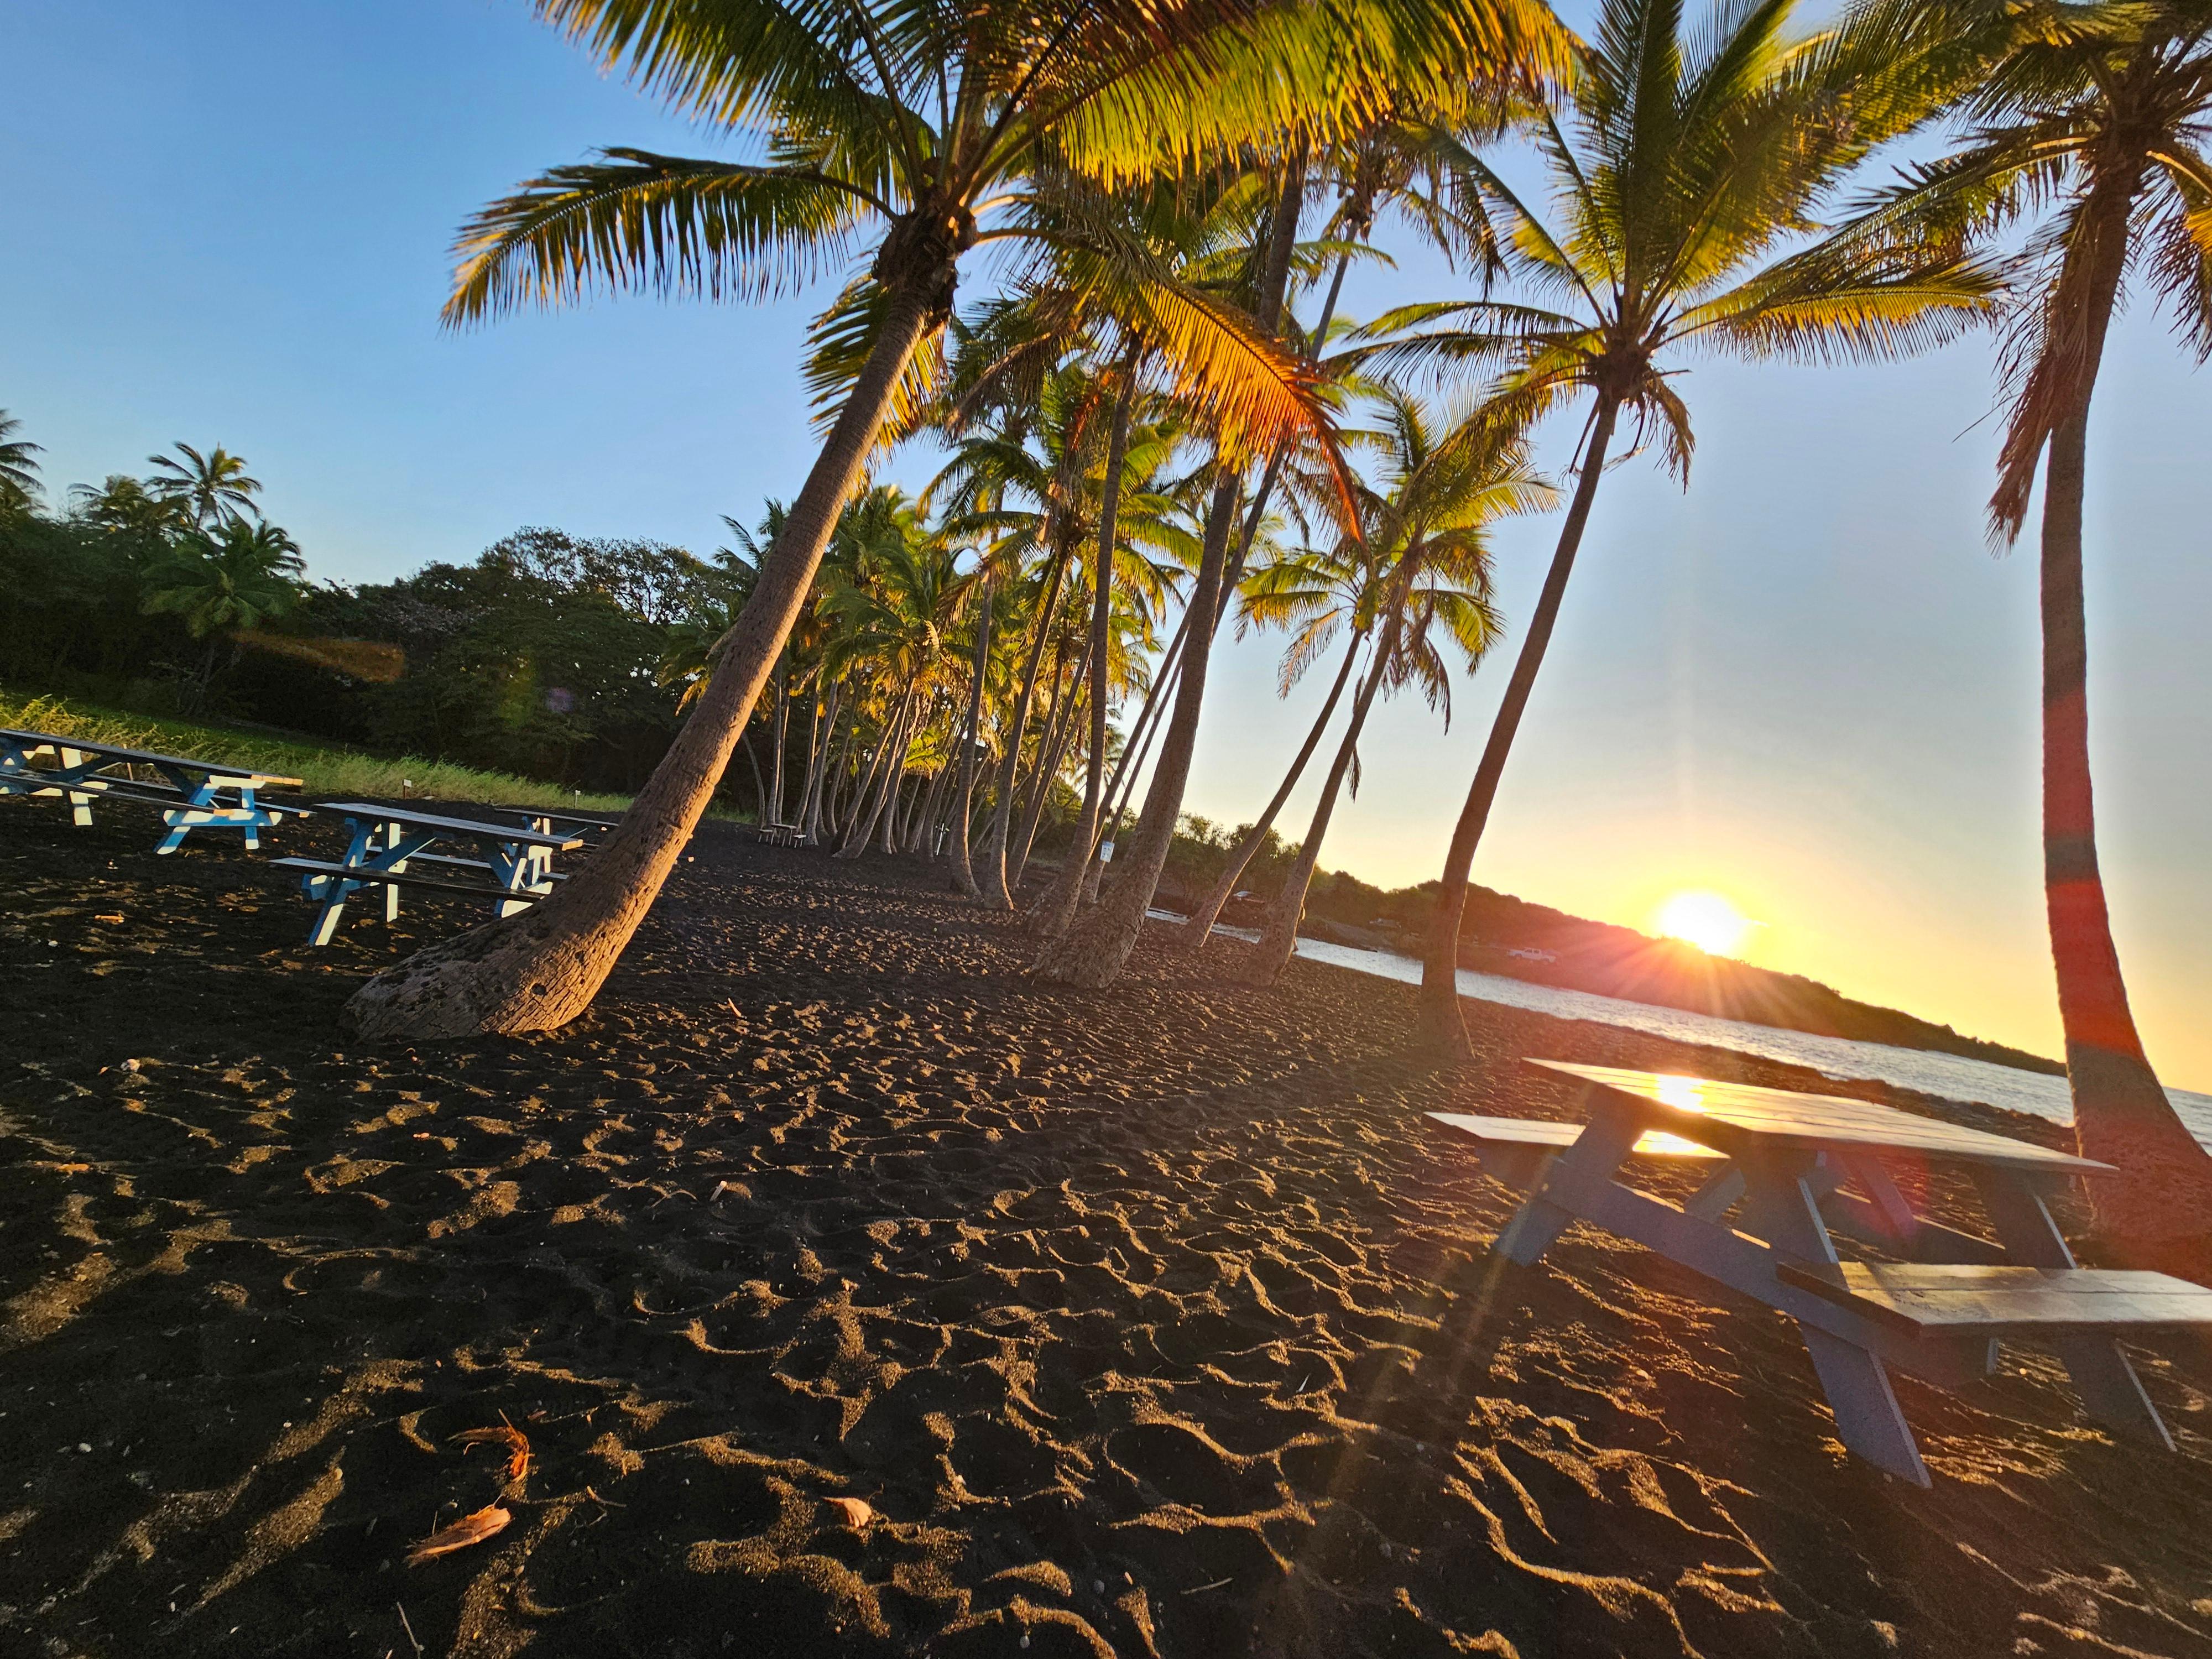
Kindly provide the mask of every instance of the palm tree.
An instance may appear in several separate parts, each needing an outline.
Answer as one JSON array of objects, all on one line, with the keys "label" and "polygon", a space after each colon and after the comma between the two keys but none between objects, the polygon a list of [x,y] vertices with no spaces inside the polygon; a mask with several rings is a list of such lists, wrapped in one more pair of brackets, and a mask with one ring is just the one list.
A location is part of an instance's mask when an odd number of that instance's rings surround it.
[{"label": "palm tree", "polygon": [[[2011,409],[1990,514],[1995,535],[2008,546],[2021,534],[2042,463],[2040,620],[2043,648],[2042,812],[2046,908],[2078,1139],[2083,1154],[2118,1166],[2126,1178],[2094,1186],[2098,1226],[2141,1259],[2198,1259],[2212,1225],[2212,1159],[2179,1119],[2148,1062],[2134,1022],[2112,933],[2096,845],[2087,718],[2083,513],[2088,417],[2109,325],[2130,276],[2172,305],[2185,343],[2201,362],[2212,356],[2212,9],[2200,0],[2094,0],[2022,11],[1942,5],[1911,8],[1903,27],[1967,42],[1975,77],[1957,109],[1966,129],[1960,148],[1881,196],[1858,228],[1939,245],[2011,230],[2033,219],[2002,363]],[[1870,13],[1899,28],[1894,9]]]},{"label": "palm tree", "polygon": [[1039,382],[1035,411],[962,439],[929,488],[929,498],[942,501],[963,533],[990,538],[985,562],[994,572],[1012,575],[1036,563],[1042,572],[1023,672],[1001,750],[993,814],[975,860],[981,902],[1000,911],[1014,908],[1007,865],[1020,757],[1030,708],[1070,561],[1087,534],[1084,485],[1091,478],[1103,397],[1097,380],[1078,362],[1056,368]]},{"label": "palm tree", "polygon": [[1370,325],[1371,335],[1418,329],[1380,359],[1501,364],[1500,414],[1529,419],[1584,390],[1592,394],[1570,504],[1543,587],[1450,842],[1425,953],[1419,1024],[1425,1040],[1462,1055],[1469,1051],[1456,997],[1457,939],[1470,865],[1550,639],[1620,417],[1626,410],[1686,480],[1692,443],[1688,409],[1673,384],[1672,359],[1699,350],[1744,357],[1878,360],[1937,344],[1989,311],[1998,282],[1975,260],[1865,238],[1828,239],[1790,254],[1782,251],[1817,228],[1813,216],[1866,153],[1925,112],[1920,62],[1885,61],[1881,40],[1852,34],[1791,39],[1785,33],[1795,0],[1720,8],[1700,32],[1686,32],[1679,0],[1604,0],[1566,118],[1540,115],[1534,133],[1561,216],[1556,230],[1479,159],[1462,163],[1498,226],[1506,266],[1533,297],[1511,302],[1490,298],[1404,308]]},{"label": "palm tree", "polygon": [[76,485],[70,491],[72,509],[82,520],[106,531],[155,539],[165,538],[187,526],[178,507],[149,493],[143,481],[124,474],[109,475],[101,486]]},{"label": "palm tree", "polygon": [[14,436],[21,429],[21,422],[0,408],[0,512],[27,513],[40,489],[38,479],[39,464],[31,457],[42,452],[41,447]]},{"label": "palm tree", "polygon": [[[1199,558],[1181,626],[1175,702],[1138,825],[1111,890],[1085,921],[1048,941],[1033,969],[1049,981],[1100,989],[1117,978],[1135,946],[1175,836],[1196,741],[1213,638],[1237,580],[1230,550],[1243,489],[1243,459],[1227,444],[1217,442],[1212,461],[1212,481]],[[1270,216],[1252,261],[1248,302],[1255,322],[1272,335],[1278,330],[1295,252],[1305,185],[1309,147],[1302,141],[1281,161]]]},{"label": "palm tree", "polygon": [[170,556],[147,574],[144,613],[177,615],[192,636],[207,642],[188,700],[196,707],[211,684],[228,638],[234,659],[238,651],[237,638],[289,611],[298,602],[305,565],[293,538],[276,526],[231,517],[212,532],[193,531],[183,537]]},{"label": "palm tree", "polygon": [[1383,395],[1383,427],[1363,436],[1379,453],[1379,476],[1365,505],[1360,542],[1337,549],[1338,561],[1357,573],[1354,604],[1360,629],[1376,634],[1372,659],[1300,848],[1269,911],[1261,938],[1246,957],[1243,975],[1252,983],[1272,984],[1292,953],[1308,890],[1346,774],[1356,776],[1358,743],[1379,692],[1416,683],[1449,724],[1450,669],[1437,635],[1456,646],[1462,666],[1470,673],[1496,640],[1499,626],[1491,602],[1490,524],[1500,517],[1545,509],[1554,503],[1556,493],[1530,469],[1525,441],[1516,427],[1481,408],[1440,434],[1431,412],[1402,392]]},{"label": "palm tree", "polygon": [[263,489],[259,482],[246,474],[245,460],[216,445],[204,455],[187,443],[174,444],[178,456],[155,455],[149,458],[155,471],[146,484],[149,495],[172,508],[183,522],[204,532],[234,519],[259,515],[253,497]]},{"label": "palm tree", "polygon": [[[1280,0],[1017,0],[986,8],[924,8],[866,0],[795,14],[763,0],[537,0],[538,12],[697,119],[756,143],[762,161],[690,160],[626,149],[547,173],[480,213],[465,234],[449,322],[474,323],[522,305],[568,303],[603,288],[735,298],[793,286],[854,256],[873,226],[882,232],[836,311],[854,369],[824,445],[701,702],[607,847],[545,904],[440,945],[370,981],[349,1005],[347,1021],[359,1033],[425,1036],[558,1027],[586,1006],[655,896],[704,808],[805,598],[836,519],[924,345],[944,326],[962,253],[988,240],[1020,246],[1039,239],[1029,180],[1054,167],[1113,186],[1301,126],[1348,122],[1376,100],[1381,81],[1440,88],[1474,64],[1557,62],[1557,26],[1530,0],[1349,0],[1324,10]],[[1129,312],[1209,400],[1235,443],[1263,447],[1313,420],[1283,355],[1125,246],[1109,269]]]},{"label": "palm tree", "polygon": [[852,577],[825,592],[822,606],[833,625],[827,670],[840,678],[865,678],[888,691],[896,689],[896,701],[878,744],[872,787],[864,792],[839,857],[858,857],[880,822],[884,829],[884,851],[895,850],[893,805],[897,799],[908,753],[937,702],[957,684],[963,656],[951,642],[952,629],[969,604],[974,577],[958,573],[951,544],[924,526],[913,505],[895,490],[878,489],[868,502],[862,549]]}]

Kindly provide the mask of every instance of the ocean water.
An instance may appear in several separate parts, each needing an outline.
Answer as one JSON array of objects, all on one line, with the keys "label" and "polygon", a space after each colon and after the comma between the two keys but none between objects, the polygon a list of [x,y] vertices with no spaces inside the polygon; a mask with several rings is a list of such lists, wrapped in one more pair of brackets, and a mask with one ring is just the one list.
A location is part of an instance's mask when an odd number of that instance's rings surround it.
[{"label": "ocean water", "polygon": [[[1593,1021],[1801,1066],[1838,1079],[1876,1079],[1942,1098],[1988,1104],[2070,1123],[2071,1106],[2066,1079],[1950,1054],[1818,1036],[1462,969],[1457,984],[1461,995],[1561,1018]],[[1297,953],[1310,959],[1409,983],[1419,983],[1422,964],[1410,957],[1299,938]],[[2201,1142],[2212,1148],[2212,1096],[2169,1088],[2176,1110]],[[1257,938],[1243,929],[1217,928],[1234,937]]]}]

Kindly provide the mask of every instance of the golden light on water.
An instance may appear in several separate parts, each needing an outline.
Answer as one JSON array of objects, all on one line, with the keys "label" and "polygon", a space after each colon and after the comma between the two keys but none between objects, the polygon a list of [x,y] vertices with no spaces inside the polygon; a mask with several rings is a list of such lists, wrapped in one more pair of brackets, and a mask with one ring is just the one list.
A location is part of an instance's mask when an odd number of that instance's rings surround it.
[{"label": "golden light on water", "polygon": [[1667,899],[1656,913],[1656,924],[1661,934],[1689,943],[1715,956],[1735,955],[1757,924],[1743,915],[1732,902],[1721,894],[1709,890],[1690,890],[1678,893]]}]

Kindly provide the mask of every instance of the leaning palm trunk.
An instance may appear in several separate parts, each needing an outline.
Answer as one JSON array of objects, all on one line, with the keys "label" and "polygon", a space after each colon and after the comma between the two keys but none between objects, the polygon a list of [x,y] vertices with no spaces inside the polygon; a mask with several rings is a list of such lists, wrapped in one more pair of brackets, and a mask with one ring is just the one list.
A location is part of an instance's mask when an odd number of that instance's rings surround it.
[{"label": "leaning palm trunk", "polygon": [[1011,836],[1018,769],[1025,727],[1042,658],[1052,631],[1051,624],[1067,561],[1065,549],[1056,554],[1036,612],[1036,633],[1004,738],[1005,748],[1000,762],[993,816],[980,852],[981,868],[976,874],[983,903],[988,908],[1006,911],[1014,906],[1007,879],[1006,854]]},{"label": "leaning palm trunk", "polygon": [[788,652],[779,659],[775,713],[773,724],[774,746],[770,808],[771,822],[779,824],[784,822],[786,760],[788,736],[789,680]]},{"label": "leaning palm trunk", "polygon": [[[1098,989],[1117,978],[1135,945],[1172,843],[1194,748],[1213,634],[1210,627],[1193,626],[1186,634],[1178,694],[1142,815],[1116,878],[1091,913],[1042,951],[1036,969],[1048,980]],[[1190,614],[1205,620],[1215,615],[1239,490],[1233,475],[1218,482],[1210,507],[1201,559],[1188,605]]]},{"label": "leaning palm trunk", "polygon": [[915,695],[910,686],[902,697],[888,725],[855,805],[853,821],[844,842],[836,856],[842,860],[860,856],[896,793],[902,775],[908,744],[907,725]]},{"label": "leaning palm trunk", "polygon": [[1096,840],[1103,805],[1114,553],[1117,538],[1117,515],[1130,419],[1142,347],[1131,346],[1112,417],[1101,507],[1089,641],[1089,739],[1083,807],[1059,875],[1038,913],[1037,925],[1048,938],[1063,934],[1076,914]]},{"label": "leaning palm trunk", "polygon": [[915,835],[910,838],[909,849],[933,861],[940,855],[939,831],[944,827],[943,807],[946,785],[953,775],[953,769],[949,764],[939,767],[932,774],[926,799]]},{"label": "leaning palm trunk", "polygon": [[1009,884],[1017,891],[1024,881],[1035,841],[1074,732],[1073,708],[1082,690],[1088,659],[1087,650],[1056,702],[1045,745],[1041,750],[1018,838],[1009,848]]},{"label": "leaning palm trunk", "polygon": [[1425,953],[1423,978],[1418,1000],[1417,1030],[1421,1041],[1463,1058],[1471,1053],[1459,1005],[1456,978],[1459,934],[1473,858],[1485,828],[1505,763],[1556,623],[1600,478],[1619,410],[1614,397],[1600,392],[1574,494],[1543,587],[1450,842]]},{"label": "leaning palm trunk", "polygon": [[1313,875],[1342,785],[1356,757],[1358,740],[1397,647],[1406,595],[1410,586],[1413,555],[1400,586],[1399,597],[1376,648],[1369,675],[1357,695],[1347,727],[1318,797],[1306,836],[1278,895],[1270,906],[1261,936],[1248,956],[1241,975],[1248,982],[1260,987],[1273,984],[1294,952],[1297,933]]},{"label": "leaning palm trunk", "polygon": [[1277,789],[1256,822],[1231,853],[1213,887],[1193,911],[1176,938],[1179,949],[1194,951],[1203,948],[1217,920],[1253,856],[1263,846],[1277,817],[1302,776],[1303,770],[1315,751],[1352,672],[1365,631],[1355,629],[1343,661],[1317,716]]},{"label": "leaning palm trunk", "polygon": [[2087,714],[2082,526],[2088,405],[2125,258],[2127,203],[2100,204],[2114,222],[2082,238],[2084,257],[2098,262],[2087,282],[2085,359],[2070,407],[2051,429],[2045,469],[2039,588],[2043,656],[2042,810],[2046,907],[2078,1141],[2082,1155],[2117,1166],[2121,1177],[2090,1183],[2097,1225],[2136,1262],[2161,1264],[2201,1275],[2212,1237],[2212,1158],[2182,1123],[2147,1059],[2132,1014],[2112,933],[2096,845]]},{"label": "leaning palm trunk", "polygon": [[854,748],[859,739],[857,719],[848,722],[846,732],[836,751],[835,759],[826,771],[822,787],[820,838],[835,840],[838,836],[842,821],[840,802]]},{"label": "leaning palm trunk", "polygon": [[839,709],[841,686],[832,683],[826,700],[817,701],[817,720],[821,726],[818,756],[813,753],[814,744],[810,744],[810,762],[803,813],[803,839],[809,847],[817,844],[821,836],[824,784],[831,772],[830,763],[836,746],[836,732]]},{"label": "leaning palm trunk", "polygon": [[860,818],[877,794],[898,720],[903,716],[904,704],[902,701],[881,728],[874,747],[867,752],[858,775],[856,796],[852,814],[845,824],[842,840],[834,856],[842,859],[856,856],[864,835]]},{"label": "leaning palm trunk", "polygon": [[879,336],[729,635],[706,692],[607,844],[551,895],[526,911],[439,944],[374,978],[347,1004],[342,1022],[358,1036],[439,1038],[480,1031],[511,1033],[560,1027],[586,1008],[653,902],[702,815],[811,590],[827,541],[885,417],[893,391],[950,289],[950,265],[933,279],[911,277],[893,285]]},{"label": "leaning palm trunk", "polygon": [[952,882],[955,890],[971,899],[979,894],[970,855],[970,836],[982,696],[988,667],[992,617],[992,592],[988,584],[984,590],[976,635],[968,707],[960,758],[960,781],[953,812]]},{"label": "leaning palm trunk", "polygon": [[1179,674],[1182,648],[1190,621],[1187,608],[1162,657],[1131,729],[1129,738],[1105,789],[1109,828],[1102,840],[1111,840],[1117,830],[1158,726],[1155,716],[1169,705],[1165,695]]}]

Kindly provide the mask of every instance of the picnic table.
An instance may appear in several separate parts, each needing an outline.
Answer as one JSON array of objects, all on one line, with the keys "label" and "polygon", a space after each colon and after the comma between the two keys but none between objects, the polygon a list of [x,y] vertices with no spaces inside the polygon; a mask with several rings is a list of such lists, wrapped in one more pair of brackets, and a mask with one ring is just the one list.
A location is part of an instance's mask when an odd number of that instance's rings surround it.
[{"label": "picnic table", "polygon": [[[163,807],[168,831],[155,848],[157,855],[173,853],[194,829],[241,830],[247,849],[258,851],[259,830],[277,824],[287,816],[306,816],[306,808],[261,801],[258,793],[267,788],[299,788],[301,779],[204,761],[149,752],[82,738],[0,728],[0,793],[67,798],[76,825],[89,826],[93,799],[106,798]],[[143,766],[160,774],[160,781],[143,781],[113,769]],[[52,765],[33,764],[41,754],[52,757]]]},{"label": "picnic table", "polygon": [[[514,915],[550,892],[558,878],[550,867],[551,854],[580,847],[580,836],[504,823],[469,820],[367,803],[320,803],[316,810],[344,816],[349,831],[349,849],[338,862],[296,857],[275,860],[275,866],[301,872],[302,890],[321,907],[309,932],[309,945],[326,945],[333,936],[348,898],[368,886],[382,887],[386,921],[398,919],[403,886],[490,899],[496,916]],[[431,852],[440,842],[460,842],[473,849],[466,854]]]},{"label": "picnic table", "polygon": [[[534,832],[551,837],[573,836],[588,838],[601,836],[620,824],[622,818],[561,809],[525,808],[511,809],[513,815],[521,817]],[[532,848],[532,855],[550,875],[553,849],[550,845]]]},{"label": "picnic table", "polygon": [[[1512,1262],[1534,1266],[1567,1226],[1578,1220],[1639,1243],[1796,1321],[1845,1446],[1878,1468],[1924,1487],[1929,1477],[1889,1379],[1892,1366],[1945,1388],[1963,1388],[1990,1373],[1999,1340],[2041,1343],[2059,1354],[2089,1415],[2121,1434],[2171,1450],[2173,1443],[2115,1338],[2161,1329],[2212,1327],[2212,1291],[2156,1273],[2080,1268],[2045,1204],[2076,1176],[2115,1173],[2100,1163],[1859,1100],[1534,1059],[1526,1063],[1584,1084],[1585,1125],[1430,1113],[1429,1116],[1480,1145],[1486,1170],[1528,1194],[1493,1248]],[[1899,1188],[1892,1168],[1957,1167],[1972,1180],[1996,1239],[1958,1231],[1917,1213]],[[1616,1177],[1638,1159],[1688,1159],[1707,1176],[1686,1203],[1672,1205]],[[1896,1262],[1843,1261],[1836,1236],[1873,1243]]]}]

